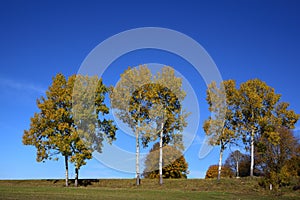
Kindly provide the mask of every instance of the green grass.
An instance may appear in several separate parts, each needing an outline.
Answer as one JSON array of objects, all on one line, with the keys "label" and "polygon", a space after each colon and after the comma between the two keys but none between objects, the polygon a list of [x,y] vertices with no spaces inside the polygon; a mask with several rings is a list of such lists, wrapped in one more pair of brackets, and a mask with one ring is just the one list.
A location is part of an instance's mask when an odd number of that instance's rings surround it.
[{"label": "green grass", "polygon": [[158,200],[162,199],[300,199],[300,191],[292,191],[289,187],[279,192],[271,192],[260,187],[257,180],[258,179],[247,179],[225,179],[218,182],[215,180],[189,179],[185,180],[164,180],[164,184],[160,187],[157,180],[147,180],[143,179],[141,185],[137,187],[133,179],[110,179],[88,180],[81,180],[81,186],[77,188],[73,187],[72,182],[70,187],[64,187],[64,180],[0,180],[0,199],[53,199],[57,200],[62,199],[146,199],[154,199]]}]

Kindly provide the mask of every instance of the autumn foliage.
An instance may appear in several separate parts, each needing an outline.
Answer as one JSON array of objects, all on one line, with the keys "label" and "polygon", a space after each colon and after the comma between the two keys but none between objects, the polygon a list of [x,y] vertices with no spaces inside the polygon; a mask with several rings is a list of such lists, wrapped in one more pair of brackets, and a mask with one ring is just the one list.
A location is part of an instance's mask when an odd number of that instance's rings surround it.
[{"label": "autumn foliage", "polygon": [[35,113],[31,119],[29,130],[24,130],[22,141],[24,145],[30,145],[36,147],[37,153],[36,160],[39,162],[52,159],[57,160],[60,155],[64,157],[66,174],[66,186],[68,186],[68,162],[74,163],[75,169],[75,184],[77,186],[79,170],[82,166],[86,164],[86,160],[91,159],[93,151],[101,152],[102,148],[102,143],[105,138],[107,142],[112,142],[115,138],[115,133],[117,129],[112,120],[106,120],[104,116],[109,113],[109,108],[104,104],[105,95],[109,90],[98,77],[91,77],[79,75],[74,75],[67,78],[62,74],[57,74],[53,79],[52,85],[48,89],[45,96],[37,99],[37,106],[39,111]]},{"label": "autumn foliage", "polygon": [[[188,170],[188,164],[185,159],[181,152],[175,148],[171,146],[165,145],[163,148],[163,170],[162,168],[163,174],[163,178],[187,178]],[[159,158],[159,143],[156,143],[150,151],[146,158],[145,165],[145,169],[143,175],[146,178],[158,178],[159,176]]]},{"label": "autumn foliage", "polygon": [[[211,165],[208,169],[206,173],[206,174],[205,178],[208,179],[213,178],[217,178],[218,176],[218,167],[220,166],[216,165]],[[227,166],[222,166],[221,175],[221,177],[227,177],[232,178],[234,175],[231,169]]]}]

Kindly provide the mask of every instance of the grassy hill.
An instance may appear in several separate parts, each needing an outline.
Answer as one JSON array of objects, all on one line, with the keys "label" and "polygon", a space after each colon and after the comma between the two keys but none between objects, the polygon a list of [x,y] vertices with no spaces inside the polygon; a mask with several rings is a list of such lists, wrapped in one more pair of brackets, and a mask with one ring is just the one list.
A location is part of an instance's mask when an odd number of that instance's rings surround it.
[{"label": "grassy hill", "polygon": [[77,188],[73,187],[71,179],[71,186],[67,188],[64,185],[64,180],[0,180],[0,199],[80,199],[158,199],[156,200],[165,199],[300,199],[300,191],[294,191],[290,188],[285,188],[278,192],[266,190],[262,188],[258,185],[258,179],[242,178],[244,179],[224,179],[219,182],[215,180],[191,179],[180,180],[176,179],[164,180],[164,184],[162,186],[158,185],[158,180],[143,179],[142,184],[138,187],[134,185],[135,181],[132,179],[94,179],[80,180],[81,186]]}]

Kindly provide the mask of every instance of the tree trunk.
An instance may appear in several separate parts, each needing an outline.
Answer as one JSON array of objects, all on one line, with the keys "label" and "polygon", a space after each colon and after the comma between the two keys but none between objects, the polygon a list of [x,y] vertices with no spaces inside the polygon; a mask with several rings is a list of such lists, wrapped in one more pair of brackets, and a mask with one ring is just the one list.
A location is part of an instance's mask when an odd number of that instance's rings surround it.
[{"label": "tree trunk", "polygon": [[140,185],[140,175],[139,160],[139,153],[140,155],[139,149],[140,151],[139,147],[140,149],[139,144],[139,133],[137,128],[136,130],[136,185]]},{"label": "tree trunk", "polygon": [[251,156],[250,171],[250,176],[253,177],[254,163],[254,131],[252,128],[251,135]]},{"label": "tree trunk", "polygon": [[76,166],[75,171],[75,187],[78,187],[78,180],[79,174],[79,170]]},{"label": "tree trunk", "polygon": [[160,139],[159,146],[160,144],[159,148],[160,146],[159,151],[160,149],[159,154],[159,184],[162,185],[163,183],[162,167],[163,161],[163,149],[162,151],[163,145],[162,147],[163,139],[163,124],[165,123],[162,123],[161,128],[160,135]]},{"label": "tree trunk", "polygon": [[237,159],[236,166],[236,176],[238,179],[239,175],[239,161]]},{"label": "tree trunk", "polygon": [[65,186],[68,187],[68,178],[69,180],[68,175],[68,156],[65,156]]},{"label": "tree trunk", "polygon": [[224,148],[222,144],[221,146],[219,158],[218,174],[217,180],[220,180],[221,179],[221,175],[222,163],[222,159]]}]

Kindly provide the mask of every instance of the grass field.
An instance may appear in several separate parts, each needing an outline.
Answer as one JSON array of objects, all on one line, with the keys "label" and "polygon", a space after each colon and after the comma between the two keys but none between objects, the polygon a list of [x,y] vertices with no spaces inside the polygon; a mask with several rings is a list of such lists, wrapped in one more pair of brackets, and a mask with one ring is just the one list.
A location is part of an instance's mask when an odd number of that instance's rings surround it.
[{"label": "grass field", "polygon": [[291,190],[291,188],[286,188],[278,192],[271,192],[260,187],[257,180],[258,179],[225,179],[218,182],[215,180],[189,179],[185,180],[164,180],[164,184],[160,187],[157,183],[157,180],[142,180],[142,184],[138,187],[134,185],[135,181],[132,179],[110,179],[88,180],[81,180],[81,186],[77,188],[73,187],[72,182],[70,187],[64,187],[64,180],[0,180],[0,199],[53,199],[57,200],[62,199],[153,199],[157,200],[164,199],[300,199],[300,192]]}]

